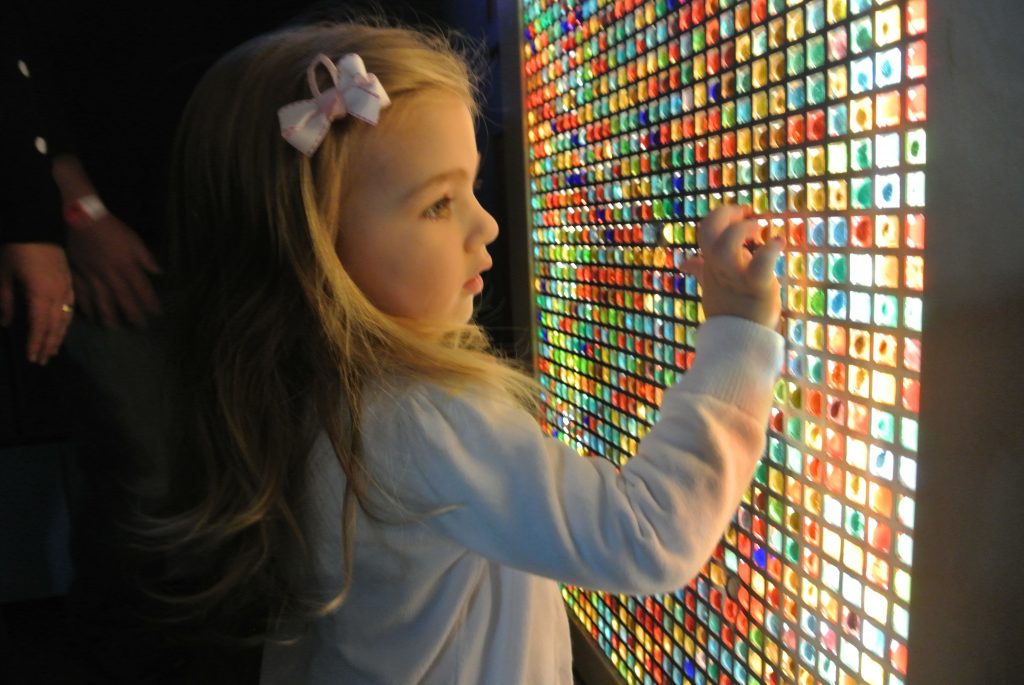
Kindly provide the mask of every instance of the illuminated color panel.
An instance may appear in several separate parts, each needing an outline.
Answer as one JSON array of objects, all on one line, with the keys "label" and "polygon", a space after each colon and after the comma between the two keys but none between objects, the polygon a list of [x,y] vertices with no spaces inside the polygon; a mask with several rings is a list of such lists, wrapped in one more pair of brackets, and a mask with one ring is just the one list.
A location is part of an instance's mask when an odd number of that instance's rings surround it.
[{"label": "illuminated color panel", "polygon": [[767,232],[785,237],[787,248],[779,263],[787,353],[783,375],[776,387],[766,452],[742,503],[709,562],[688,586],[672,594],[638,599],[564,587],[564,600],[627,683],[823,683],[901,685],[906,675],[917,452],[926,154],[926,0],[702,0],[698,2],[617,0],[521,0],[530,219],[537,368],[544,390],[544,428],[580,451],[624,464],[658,415],[663,392],[692,362],[694,337],[703,316],[696,280],[675,270],[694,249],[698,219],[720,203],[753,205]]}]

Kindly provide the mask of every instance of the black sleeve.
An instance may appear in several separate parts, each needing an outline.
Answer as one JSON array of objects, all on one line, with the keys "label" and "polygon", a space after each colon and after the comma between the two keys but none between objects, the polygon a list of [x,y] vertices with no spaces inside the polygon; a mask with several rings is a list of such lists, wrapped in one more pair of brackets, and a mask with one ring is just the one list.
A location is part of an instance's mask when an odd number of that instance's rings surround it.
[{"label": "black sleeve", "polygon": [[5,0],[0,5],[0,87],[4,95],[4,103],[0,110],[0,158],[5,168],[0,175],[10,180],[0,186],[0,243],[21,242],[45,242],[64,243],[64,234],[60,196],[51,174],[52,155],[67,149],[68,143],[57,104],[53,78],[46,65],[46,49],[38,39],[31,16],[19,1]]}]

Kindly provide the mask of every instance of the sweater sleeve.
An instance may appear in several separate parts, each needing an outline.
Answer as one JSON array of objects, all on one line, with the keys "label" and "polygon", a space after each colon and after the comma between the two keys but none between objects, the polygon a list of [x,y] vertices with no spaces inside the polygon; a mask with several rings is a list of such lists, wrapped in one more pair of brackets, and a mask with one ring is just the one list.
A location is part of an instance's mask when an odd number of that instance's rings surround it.
[{"label": "sweater sleeve", "polygon": [[451,395],[433,386],[419,386],[400,400],[380,404],[369,412],[364,437],[371,472],[385,491],[417,510],[435,512],[424,521],[444,536],[496,562],[569,583],[614,592],[646,594],[671,591],[685,584],[699,569],[721,535],[750,480],[764,446],[772,385],[782,364],[782,337],[767,328],[733,317],[713,317],[700,328],[694,365],[681,381],[665,393],[660,419],[641,442],[636,455],[620,471],[603,458],[582,458],[564,443],[545,436],[529,414],[502,399],[472,394]]}]

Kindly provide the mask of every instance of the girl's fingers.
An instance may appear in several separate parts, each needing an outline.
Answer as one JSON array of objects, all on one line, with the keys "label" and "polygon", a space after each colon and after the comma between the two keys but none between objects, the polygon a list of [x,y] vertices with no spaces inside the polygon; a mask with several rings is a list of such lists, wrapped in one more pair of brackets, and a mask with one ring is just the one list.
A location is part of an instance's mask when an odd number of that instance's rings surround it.
[{"label": "girl's fingers", "polygon": [[754,252],[752,259],[747,268],[748,279],[755,284],[761,284],[768,283],[774,277],[775,265],[783,250],[783,241],[778,238],[772,238]]},{"label": "girl's fingers", "polygon": [[752,241],[758,242],[763,229],[749,207],[731,205],[718,208],[707,216],[702,223],[698,235],[704,257],[694,257],[685,262],[680,271],[702,275],[710,268],[722,283],[731,283],[731,287],[745,290],[750,286],[760,287],[771,282],[774,277],[775,266],[784,246],[779,238],[769,239],[765,244],[751,251],[745,246]]},{"label": "girl's fingers", "polygon": [[704,268],[704,258],[700,256],[693,256],[681,262],[677,270],[681,273],[685,273],[695,275],[698,279],[702,279]]},{"label": "girl's fingers", "polygon": [[726,205],[717,208],[704,217],[698,229],[698,243],[702,249],[709,249],[716,243],[721,235],[731,225],[741,221],[749,216],[750,212],[748,207],[733,205]]},{"label": "girl's fingers", "polygon": [[748,219],[730,225],[721,235],[716,243],[710,247],[714,257],[722,263],[739,267],[745,265],[747,254],[743,247],[748,240],[759,233],[760,227],[756,220]]}]

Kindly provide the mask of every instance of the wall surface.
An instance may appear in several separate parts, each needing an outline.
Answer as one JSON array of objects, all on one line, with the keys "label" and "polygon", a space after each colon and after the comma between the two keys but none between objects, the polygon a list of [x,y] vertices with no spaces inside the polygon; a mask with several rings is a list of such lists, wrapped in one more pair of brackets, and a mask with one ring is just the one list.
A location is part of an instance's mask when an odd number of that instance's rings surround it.
[{"label": "wall surface", "polygon": [[[921,414],[908,685],[967,685],[1020,682],[1019,653],[1024,611],[1024,539],[1019,522],[1024,500],[1024,140],[1024,81],[1021,77],[1024,60],[1024,5],[1008,0],[928,0],[928,97],[927,230]],[[515,200],[522,202],[522,150],[508,149],[510,229],[525,231],[526,216]],[[508,99],[505,120],[510,137],[522,123],[522,104]],[[519,55],[506,50],[502,57],[502,79],[518,79]],[[515,3],[499,2],[503,32],[516,22]],[[529,279],[525,253],[516,271]],[[517,42],[514,31],[502,38],[504,46]],[[530,321],[526,303],[521,320]]]}]

